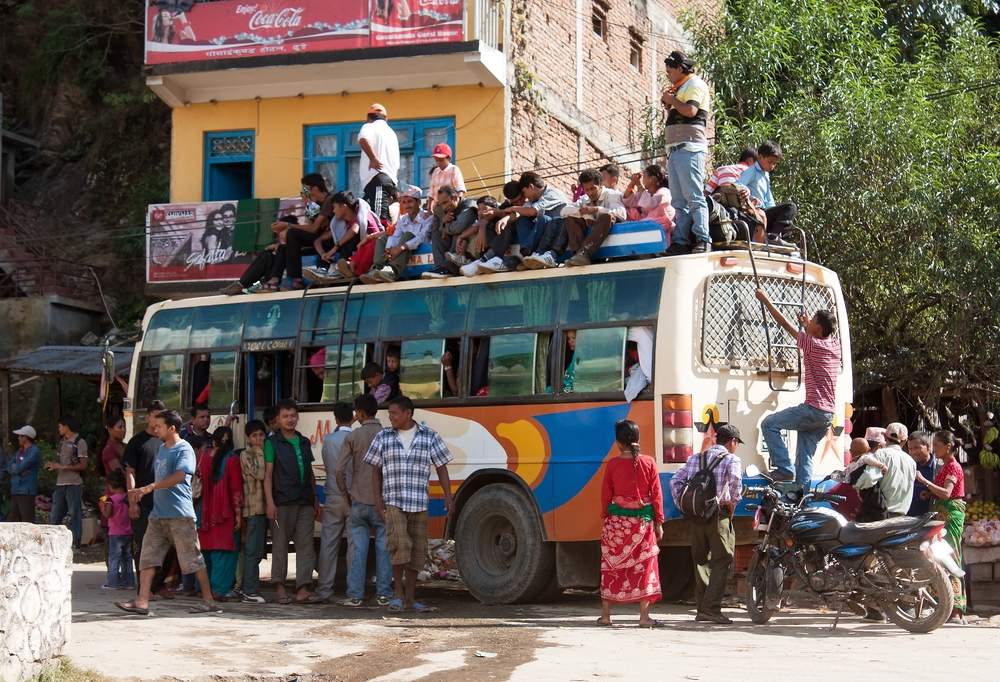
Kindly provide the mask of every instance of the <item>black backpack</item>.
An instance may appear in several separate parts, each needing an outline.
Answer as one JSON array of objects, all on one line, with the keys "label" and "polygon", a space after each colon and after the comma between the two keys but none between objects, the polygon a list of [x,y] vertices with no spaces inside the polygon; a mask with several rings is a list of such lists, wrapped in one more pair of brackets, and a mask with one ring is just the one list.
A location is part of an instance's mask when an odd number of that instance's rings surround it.
[{"label": "black backpack", "polygon": [[718,513],[718,502],[714,470],[725,458],[724,454],[717,456],[711,462],[707,462],[707,453],[703,452],[699,455],[700,461],[699,470],[686,482],[677,501],[677,505],[686,519],[701,521],[707,521]]}]

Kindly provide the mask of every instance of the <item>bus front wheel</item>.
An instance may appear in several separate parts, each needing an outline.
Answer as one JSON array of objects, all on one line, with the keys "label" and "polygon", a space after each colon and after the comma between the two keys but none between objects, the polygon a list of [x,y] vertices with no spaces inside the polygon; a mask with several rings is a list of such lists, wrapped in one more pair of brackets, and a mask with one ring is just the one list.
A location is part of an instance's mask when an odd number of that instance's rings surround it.
[{"label": "bus front wheel", "polygon": [[543,541],[542,528],[529,500],[515,487],[505,484],[490,484],[475,492],[465,505],[458,519],[455,536],[459,574],[474,597],[485,603],[519,603],[533,600],[546,588],[553,576],[555,568],[554,545]]}]

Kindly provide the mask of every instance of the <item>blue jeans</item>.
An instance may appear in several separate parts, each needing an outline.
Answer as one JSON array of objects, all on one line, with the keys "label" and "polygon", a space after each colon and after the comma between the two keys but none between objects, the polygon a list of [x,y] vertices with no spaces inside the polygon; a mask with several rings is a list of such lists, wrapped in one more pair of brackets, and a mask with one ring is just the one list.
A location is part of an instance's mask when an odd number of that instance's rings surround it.
[{"label": "blue jeans", "polygon": [[826,412],[805,404],[800,405],[782,410],[766,417],[761,424],[762,433],[770,455],[772,463],[776,468],[788,473],[793,471],[787,447],[781,436],[781,430],[798,432],[797,439],[795,474],[795,481],[805,486],[811,486],[812,461],[818,443],[826,434],[832,422],[832,413]]},{"label": "blue jeans", "polygon": [[246,518],[246,534],[242,590],[246,594],[259,594],[259,564],[263,558],[266,541],[266,534],[268,523],[266,516],[262,515],[255,515]]},{"label": "blue jeans", "polygon": [[63,519],[68,512],[71,516],[70,529],[72,533],[72,543],[74,547],[79,547],[81,543],[82,531],[82,485],[57,485],[53,494],[50,521],[54,525],[61,525]]},{"label": "blue jeans", "polygon": [[132,535],[124,536],[108,536],[108,570],[105,583],[107,587],[118,588],[136,588],[136,582],[131,548]]},{"label": "blue jeans", "polygon": [[668,158],[668,171],[672,204],[675,210],[674,227],[671,237],[671,244],[692,245],[692,241],[711,243],[708,225],[708,208],[704,190],[705,183],[704,166],[707,151],[692,152],[683,148],[670,150]]},{"label": "blue jeans", "polygon": [[351,548],[353,555],[348,567],[347,584],[347,597],[353,599],[363,599],[365,594],[365,583],[370,534],[374,528],[375,537],[376,592],[378,596],[392,597],[392,567],[388,547],[387,533],[384,522],[379,518],[374,506],[352,501],[347,523],[347,530],[351,537]]},{"label": "blue jeans", "polygon": [[543,247],[547,250],[551,250],[558,238],[562,220],[561,218],[554,218],[540,213],[537,217],[519,217],[515,225],[516,240],[520,248],[520,255],[525,256],[539,251],[540,242],[545,236]]}]

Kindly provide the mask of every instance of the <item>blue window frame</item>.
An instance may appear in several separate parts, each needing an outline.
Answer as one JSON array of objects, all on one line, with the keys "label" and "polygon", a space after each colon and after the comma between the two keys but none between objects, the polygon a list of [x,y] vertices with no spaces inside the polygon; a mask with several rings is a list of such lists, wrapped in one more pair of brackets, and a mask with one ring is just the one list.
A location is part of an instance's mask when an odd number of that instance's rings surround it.
[{"label": "blue window frame", "polygon": [[226,201],[253,198],[253,174],[255,143],[255,134],[253,130],[237,130],[205,133],[204,148],[203,201]]},{"label": "blue window frame", "polygon": [[[361,150],[357,139],[363,122],[354,123],[306,126],[304,138],[304,173],[317,172],[323,175],[329,186],[338,190],[349,189],[359,196],[363,189],[360,185],[359,170]],[[399,182],[418,185],[426,190],[429,186],[429,173],[432,166],[431,152],[436,144],[443,142],[448,143],[456,155],[454,117],[432,119],[408,120],[393,120],[389,123],[399,139],[400,153]]]}]

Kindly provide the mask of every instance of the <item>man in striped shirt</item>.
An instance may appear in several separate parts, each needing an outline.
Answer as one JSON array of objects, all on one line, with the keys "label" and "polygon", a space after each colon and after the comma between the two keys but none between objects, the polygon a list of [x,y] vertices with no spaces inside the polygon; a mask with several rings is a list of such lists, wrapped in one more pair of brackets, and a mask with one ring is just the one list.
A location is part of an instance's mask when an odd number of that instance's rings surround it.
[{"label": "man in striped shirt", "polygon": [[726,185],[735,185],[739,184],[739,179],[741,175],[757,161],[757,153],[755,149],[751,148],[746,148],[742,153],[737,163],[728,165],[718,166],[709,179],[706,184],[706,194],[710,195],[716,191],[719,187]]},{"label": "man in striped shirt", "polygon": [[[790,334],[796,338],[798,348],[803,354],[803,375],[806,397],[803,404],[774,413],[763,420],[761,428],[775,470],[770,475],[777,480],[793,480],[808,488],[811,484],[812,460],[818,443],[826,434],[831,424],[835,407],[836,380],[841,366],[840,340],[836,335],[836,314],[829,310],[818,310],[810,320],[803,312],[799,316],[799,330],[773,304],[762,289],[758,289],[756,295],[776,321]],[[797,432],[797,448],[794,475],[787,447],[781,435],[781,430]]]}]

